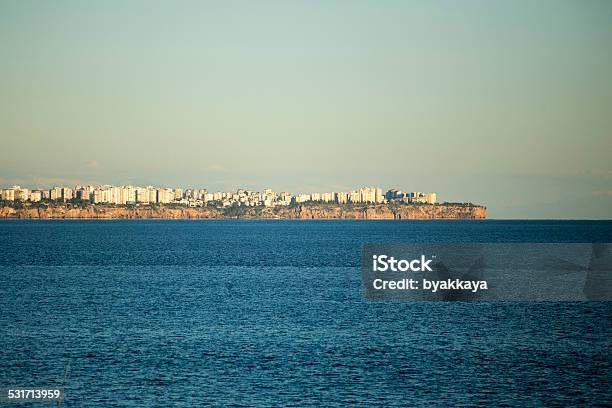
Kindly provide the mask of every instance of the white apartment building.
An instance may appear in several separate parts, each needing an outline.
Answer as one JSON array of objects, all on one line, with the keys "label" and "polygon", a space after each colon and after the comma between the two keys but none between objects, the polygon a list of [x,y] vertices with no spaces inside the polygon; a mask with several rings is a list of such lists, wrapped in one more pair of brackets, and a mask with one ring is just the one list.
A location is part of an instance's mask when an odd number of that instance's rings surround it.
[{"label": "white apartment building", "polygon": [[65,187],[61,189],[61,198],[63,201],[67,201],[72,199],[74,197],[73,190],[70,188]]},{"label": "white apartment building", "polygon": [[375,190],[375,202],[378,203],[383,203],[384,201],[384,196],[381,188],[376,187]]},{"label": "white apartment building", "polygon": [[75,199],[76,198],[80,200],[90,200],[90,192],[87,188],[83,187],[78,187],[74,192]]},{"label": "white apartment building", "polygon": [[295,202],[298,203],[303,203],[309,201],[310,201],[310,195],[308,194],[299,194],[295,196]]},{"label": "white apartment building", "polygon": [[357,203],[361,202],[361,198],[362,196],[360,192],[361,191],[354,191],[356,190],[352,191],[348,194],[348,201],[351,203]]},{"label": "white apartment building", "polygon": [[31,202],[37,202],[41,201],[42,197],[42,192],[39,190],[34,190],[32,191],[31,192],[29,198]]},{"label": "white apartment building", "polygon": [[50,199],[53,200],[61,200],[62,198],[62,189],[59,187],[53,187],[50,191]]},{"label": "white apartment building", "polygon": [[322,193],[321,196],[321,201],[328,203],[334,201],[334,193],[332,192],[328,192],[326,193]]},{"label": "white apartment building", "polygon": [[138,203],[148,204],[151,203],[156,203],[157,199],[156,190],[151,187],[144,188],[142,187],[135,187],[135,201]]},{"label": "white apartment building", "polygon": [[280,192],[279,195],[277,202],[278,205],[282,205],[287,206],[291,203],[293,196],[286,192]]},{"label": "white apartment building", "polygon": [[408,194],[408,195],[410,202],[415,203],[422,203],[435,204],[437,201],[437,197],[436,193],[431,192],[427,193],[416,192],[412,192]]},{"label": "white apartment building", "polygon": [[15,201],[15,190],[13,189],[3,189],[2,191],[1,189],[2,195],[2,199],[4,200],[11,201]]},{"label": "white apartment building", "polygon": [[174,193],[172,189],[166,189],[157,189],[157,202],[163,204],[167,204],[173,201],[174,201]]},{"label": "white apartment building", "polygon": [[136,191],[135,187],[131,186],[124,186],[122,187],[121,188],[121,201],[125,204],[132,204],[136,203]]},{"label": "white apartment building", "polygon": [[0,190],[0,198],[4,200],[11,201],[25,201],[29,199],[29,190],[18,186],[14,186],[7,189]]},{"label": "white apartment building", "polygon": [[376,201],[375,194],[375,189],[367,187],[364,187],[359,190],[360,198],[359,196],[360,200],[359,202],[364,203],[373,203]]},{"label": "white apartment building", "polygon": [[113,199],[112,189],[110,187],[106,186],[100,186],[94,190],[92,196],[94,204],[95,203],[111,203]]}]

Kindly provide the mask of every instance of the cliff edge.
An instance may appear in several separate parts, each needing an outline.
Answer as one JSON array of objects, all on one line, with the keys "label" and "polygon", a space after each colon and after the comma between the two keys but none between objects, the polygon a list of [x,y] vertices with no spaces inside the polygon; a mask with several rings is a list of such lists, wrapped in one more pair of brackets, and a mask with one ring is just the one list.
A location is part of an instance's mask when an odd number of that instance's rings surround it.
[{"label": "cliff edge", "polygon": [[75,206],[67,205],[40,206],[0,207],[0,218],[31,219],[363,219],[367,220],[382,219],[486,219],[486,207],[472,204],[445,204],[430,205],[396,204],[350,205],[312,204],[293,205],[288,207],[235,207],[223,208],[207,207],[141,206],[136,207],[101,205]]}]

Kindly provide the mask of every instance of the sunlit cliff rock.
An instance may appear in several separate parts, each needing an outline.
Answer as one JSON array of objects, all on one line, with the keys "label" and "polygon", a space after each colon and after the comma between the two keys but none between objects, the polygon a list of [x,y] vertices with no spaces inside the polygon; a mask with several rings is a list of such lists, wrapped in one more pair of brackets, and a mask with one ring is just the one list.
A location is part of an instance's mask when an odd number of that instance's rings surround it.
[{"label": "sunlit cliff rock", "polygon": [[286,207],[243,207],[222,209],[213,207],[192,208],[186,207],[159,206],[151,207],[122,207],[99,205],[90,205],[85,207],[65,205],[42,207],[32,207],[24,206],[17,208],[5,206],[0,208],[0,218],[39,219],[237,219],[383,219],[486,219],[486,207],[470,204],[438,204],[434,205],[386,204],[352,206],[348,205],[310,204],[303,204]]}]

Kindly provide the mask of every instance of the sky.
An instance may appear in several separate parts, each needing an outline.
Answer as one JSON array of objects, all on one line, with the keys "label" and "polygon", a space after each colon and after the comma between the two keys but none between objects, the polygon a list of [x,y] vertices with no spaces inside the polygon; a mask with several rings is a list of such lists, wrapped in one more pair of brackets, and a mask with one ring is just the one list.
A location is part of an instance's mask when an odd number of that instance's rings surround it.
[{"label": "sky", "polygon": [[0,186],[19,184],[27,188],[96,183],[194,187],[223,190],[271,188],[291,192],[343,191],[371,185],[408,191],[436,191],[440,201],[486,204],[489,218],[541,218],[612,219],[612,2],[608,1],[247,1],[142,1],[0,1]]}]

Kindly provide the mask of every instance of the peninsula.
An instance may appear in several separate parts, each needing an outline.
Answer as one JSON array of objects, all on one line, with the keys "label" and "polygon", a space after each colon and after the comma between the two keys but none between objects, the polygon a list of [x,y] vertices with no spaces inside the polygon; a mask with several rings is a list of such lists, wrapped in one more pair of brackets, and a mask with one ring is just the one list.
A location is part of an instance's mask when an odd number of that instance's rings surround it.
[{"label": "peninsula", "polygon": [[194,188],[173,188],[101,185],[89,185],[69,187],[54,187],[50,189],[30,189],[17,186],[0,190],[0,218],[41,219],[482,219],[486,218],[486,207],[467,203],[438,203],[436,192],[405,191],[390,189],[384,193],[380,187],[364,187],[349,191],[292,194],[287,192],[276,192],[271,189],[260,191],[241,189],[234,191],[212,191]]}]

